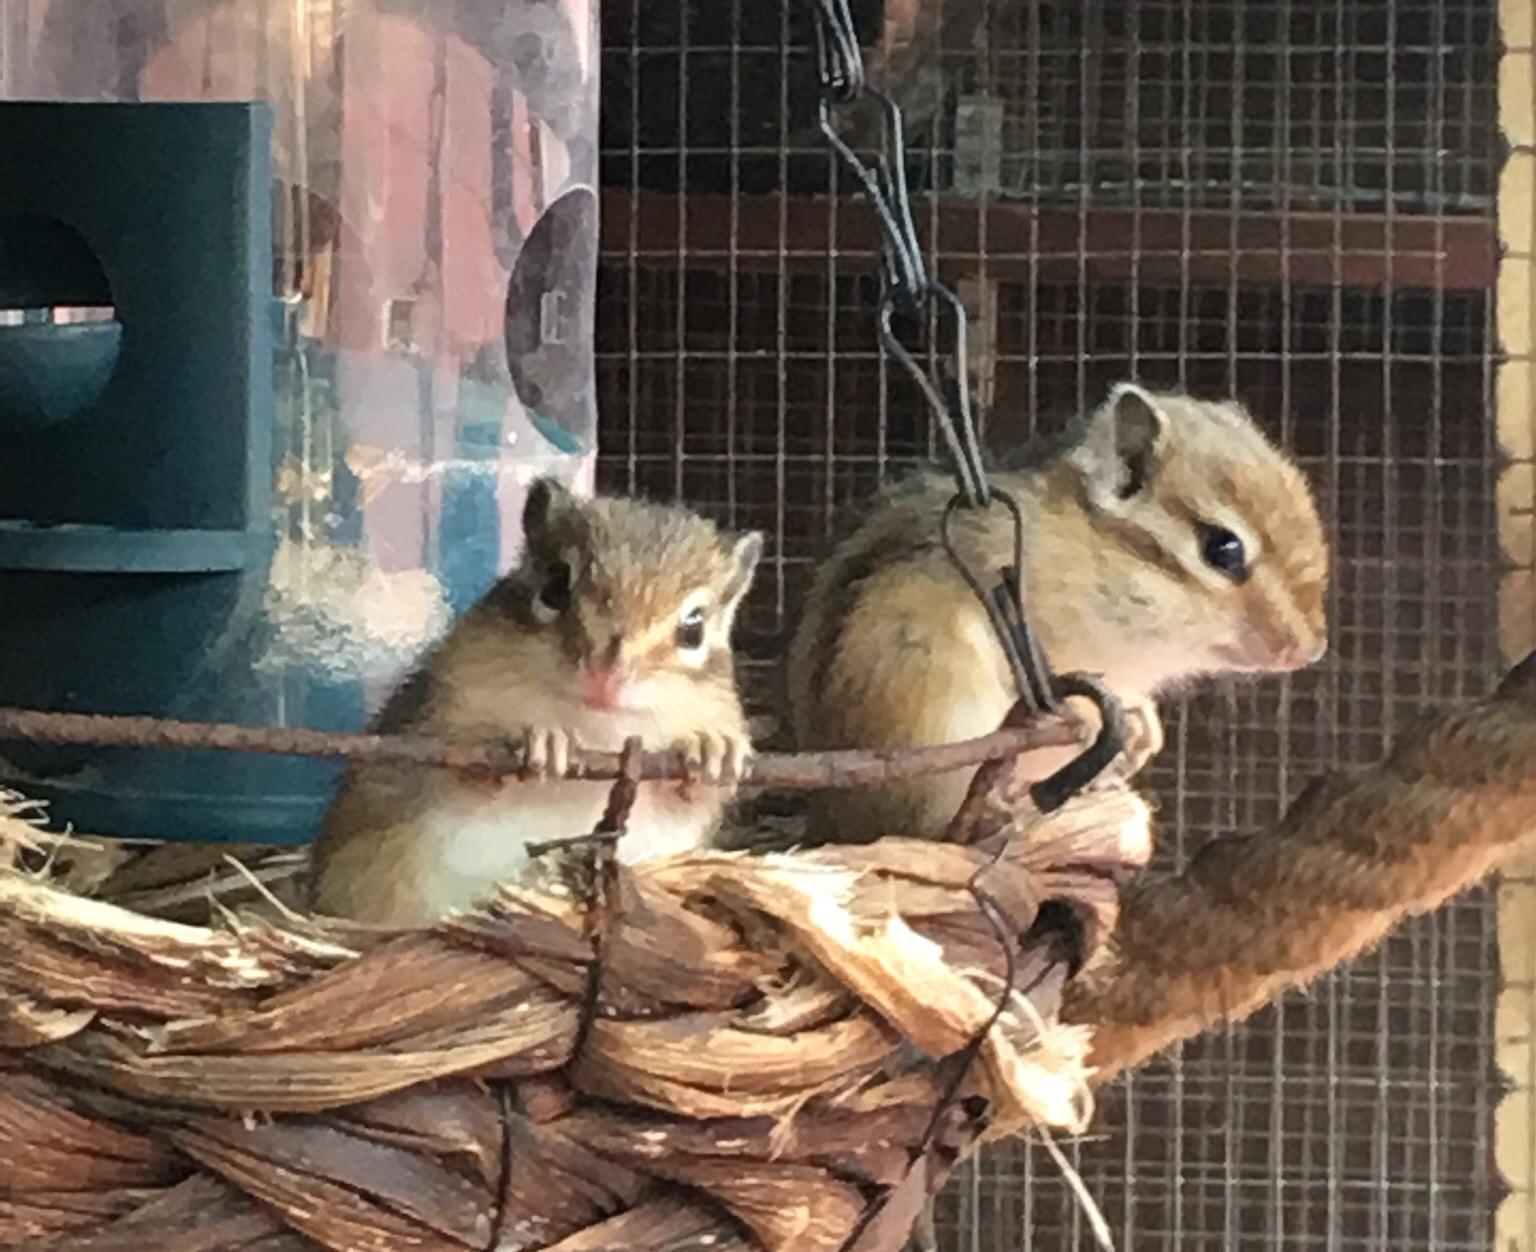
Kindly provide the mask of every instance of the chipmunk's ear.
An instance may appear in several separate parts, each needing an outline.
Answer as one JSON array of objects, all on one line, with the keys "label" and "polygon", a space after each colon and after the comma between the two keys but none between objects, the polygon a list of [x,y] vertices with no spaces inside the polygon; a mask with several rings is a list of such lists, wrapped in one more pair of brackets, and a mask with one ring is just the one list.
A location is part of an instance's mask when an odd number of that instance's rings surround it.
[{"label": "chipmunk's ear", "polygon": [[1109,396],[1091,418],[1084,438],[1072,457],[1086,479],[1092,502],[1110,511],[1117,511],[1128,501],[1143,492],[1154,475],[1167,426],[1167,415],[1156,397],[1136,383],[1121,382],[1112,389]]},{"label": "chipmunk's ear", "polygon": [[731,548],[731,570],[721,597],[721,606],[727,613],[733,613],[751,586],[764,549],[764,537],[761,532],[751,531],[743,534],[736,539]]},{"label": "chipmunk's ear", "polygon": [[553,477],[540,477],[531,484],[525,503],[522,521],[525,544],[536,548],[564,520],[575,514],[579,508],[578,502],[565,486]]}]

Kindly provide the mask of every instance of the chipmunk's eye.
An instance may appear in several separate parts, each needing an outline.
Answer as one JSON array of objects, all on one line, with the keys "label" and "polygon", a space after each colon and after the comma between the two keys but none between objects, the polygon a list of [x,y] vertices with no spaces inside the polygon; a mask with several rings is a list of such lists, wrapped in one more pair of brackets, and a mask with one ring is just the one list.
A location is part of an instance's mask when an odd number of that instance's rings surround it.
[{"label": "chipmunk's eye", "polygon": [[686,651],[693,651],[703,647],[705,635],[705,616],[703,608],[697,606],[684,614],[676,631],[676,643],[679,648]]},{"label": "chipmunk's eye", "polygon": [[1202,524],[1199,528],[1202,556],[1206,563],[1238,583],[1245,581],[1249,572],[1244,544],[1238,536],[1226,528]]},{"label": "chipmunk's eye", "polygon": [[569,564],[560,560],[550,566],[534,607],[545,621],[563,614],[571,605],[571,570]]}]

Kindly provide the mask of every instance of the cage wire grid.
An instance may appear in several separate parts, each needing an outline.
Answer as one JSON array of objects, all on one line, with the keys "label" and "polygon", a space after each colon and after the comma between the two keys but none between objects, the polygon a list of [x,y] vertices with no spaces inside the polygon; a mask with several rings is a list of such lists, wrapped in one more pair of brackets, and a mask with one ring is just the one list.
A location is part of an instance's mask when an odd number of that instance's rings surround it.
[{"label": "cage wire grid", "polygon": [[[1335,561],[1328,660],[1293,679],[1205,684],[1166,704],[1169,748],[1145,780],[1159,804],[1160,867],[1174,869],[1213,834],[1264,830],[1315,773],[1376,759],[1416,712],[1486,691],[1499,672],[1492,404],[1497,15],[1491,0],[1100,0],[891,0],[854,6],[874,59],[910,113],[923,242],[979,308],[981,408],[991,443],[1014,441],[1098,400],[1118,377],[1241,397],[1312,475],[1330,529]],[[883,361],[874,332],[875,268],[864,212],[814,131],[805,26],[797,6],[604,0],[603,249],[599,301],[600,486],[685,500],[727,523],[765,529],[771,548],[741,627],[755,707],[774,711],[781,654],[831,513],[935,448],[919,396]],[[1493,1165],[1495,920],[1489,892],[1479,891],[1402,930],[1380,949],[1232,1032],[1194,1041],[1104,1091],[1092,1133],[1068,1150],[1124,1248],[1487,1249],[1501,1187]],[[948,1249],[1091,1247],[1092,1237],[1068,1190],[1038,1147],[996,1149],[956,1180],[941,1205],[941,1238]]]}]

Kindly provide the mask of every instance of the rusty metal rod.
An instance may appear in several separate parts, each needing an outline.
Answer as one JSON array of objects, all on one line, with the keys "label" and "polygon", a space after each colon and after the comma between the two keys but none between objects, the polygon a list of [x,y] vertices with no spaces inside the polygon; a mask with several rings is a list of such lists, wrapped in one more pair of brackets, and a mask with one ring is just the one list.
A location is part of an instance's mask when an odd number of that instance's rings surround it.
[{"label": "rusty metal rod", "polygon": [[[121,747],[229,751],[442,767],[493,778],[515,779],[524,776],[521,746],[515,743],[470,745],[430,738],[179,721],[146,717],[59,713],[0,707],[0,740]],[[1088,739],[1075,719],[1052,716],[1025,727],[1006,729],[962,743],[897,751],[849,750],[794,754],[763,754],[750,760],[742,784],[760,789],[809,790],[845,786],[863,786],[975,766],[1037,748],[1082,746]],[[621,753],[581,750],[573,752],[568,778],[608,782],[621,776]],[[638,775],[644,780],[687,779],[683,757],[675,751],[645,752]]]}]

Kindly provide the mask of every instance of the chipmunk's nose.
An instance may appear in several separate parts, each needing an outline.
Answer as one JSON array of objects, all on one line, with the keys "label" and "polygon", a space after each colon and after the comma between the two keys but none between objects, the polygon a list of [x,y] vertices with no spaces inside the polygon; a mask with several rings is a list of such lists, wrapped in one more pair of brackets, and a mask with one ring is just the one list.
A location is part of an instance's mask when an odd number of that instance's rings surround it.
[{"label": "chipmunk's nose", "polygon": [[630,684],[628,674],[625,669],[611,660],[589,660],[581,669],[579,677],[580,696],[584,704],[594,709],[615,710],[625,708]]},{"label": "chipmunk's nose", "polygon": [[1326,653],[1326,640],[1319,637],[1303,642],[1293,642],[1278,650],[1275,655],[1275,667],[1280,670],[1291,671],[1302,669],[1320,660]]}]

